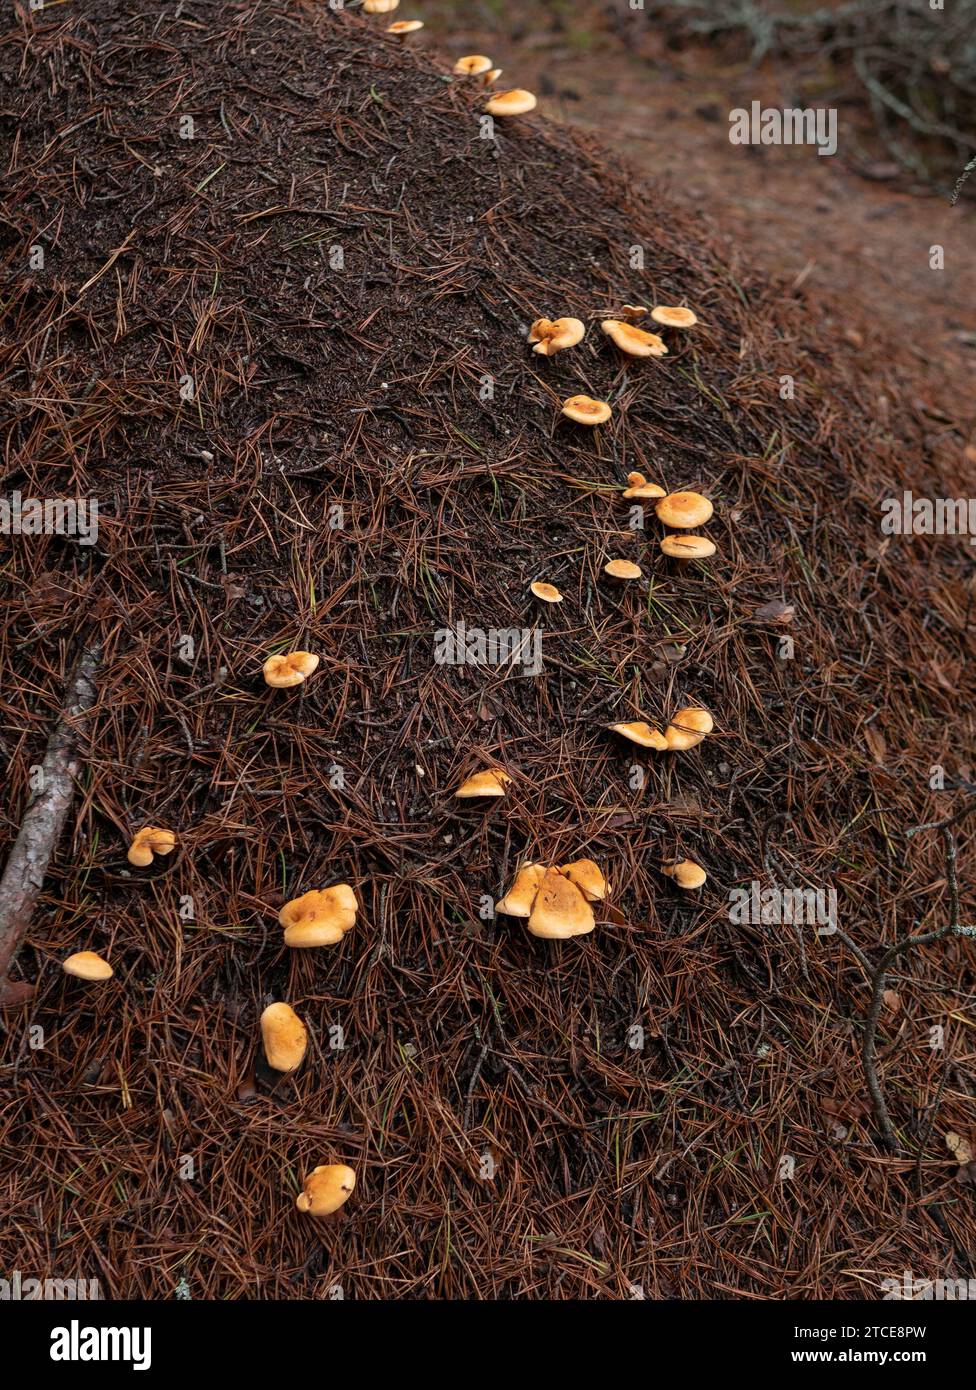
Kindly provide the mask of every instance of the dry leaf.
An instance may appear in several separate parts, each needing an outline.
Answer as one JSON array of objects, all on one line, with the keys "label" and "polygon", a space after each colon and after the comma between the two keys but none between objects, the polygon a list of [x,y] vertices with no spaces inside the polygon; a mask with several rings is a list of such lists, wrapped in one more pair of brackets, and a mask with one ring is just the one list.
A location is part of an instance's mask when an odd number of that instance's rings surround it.
[{"label": "dry leaf", "polygon": [[901,1006],[901,1002],[899,994],[895,991],[890,989],[886,989],[883,994],[883,1002],[890,1012],[897,1012]]},{"label": "dry leaf", "polygon": [[974,1161],[974,1152],[970,1142],[955,1132],[948,1132],[945,1136],[946,1145],[961,1166],[965,1166]]},{"label": "dry leaf", "polygon": [[755,609],[754,618],[761,621],[774,621],[784,623],[790,623],[795,615],[795,607],[779,599],[770,601]]},{"label": "dry leaf", "polygon": [[886,752],[886,742],[883,735],[872,725],[866,725],[863,731],[865,741],[876,763],[883,764]]}]

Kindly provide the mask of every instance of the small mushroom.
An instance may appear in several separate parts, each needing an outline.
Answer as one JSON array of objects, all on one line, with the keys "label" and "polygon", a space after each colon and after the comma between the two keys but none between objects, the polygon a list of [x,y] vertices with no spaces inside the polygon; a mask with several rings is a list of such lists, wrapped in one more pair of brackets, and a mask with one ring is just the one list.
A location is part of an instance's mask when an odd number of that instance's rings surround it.
[{"label": "small mushroom", "polygon": [[509,774],[499,769],[487,769],[469,776],[458,788],[455,793],[456,798],[497,797],[505,796],[506,784],[512,780]]},{"label": "small mushroom", "polygon": [[492,60],[484,55],[467,55],[458,59],[453,68],[453,73],[458,76],[475,76],[484,74],[492,70]]},{"label": "small mushroom", "polygon": [[358,908],[356,897],[349,884],[340,883],[323,890],[312,890],[286,903],[279,913],[279,922],[284,928],[284,944],[294,948],[305,948],[332,945],[342,940],[343,935],[355,925]]},{"label": "small mushroom", "polygon": [[579,888],[589,902],[604,901],[609,891],[609,886],[602,872],[594,861],[586,858],[560,866],[560,872]]},{"label": "small mushroom", "polygon": [[669,750],[686,750],[697,746],[714,727],[713,719],[708,711],[700,707],[689,706],[681,709],[672,717],[665,732],[666,746]]},{"label": "small mushroom", "polygon": [[545,603],[554,604],[562,602],[563,597],[558,589],[553,585],[544,581],[533,581],[530,585],[530,591],[536,598]]},{"label": "small mushroom", "polygon": [[98,954],[92,951],[83,951],[70,955],[62,964],[62,968],[65,973],[77,978],[92,982],[108,980],[114,973],[112,966]]},{"label": "small mushroom", "polygon": [[146,826],[139,830],[134,837],[127,853],[128,862],[137,867],[145,867],[151,864],[156,854],[163,856],[170,854],[176,846],[176,832],[153,826]]},{"label": "small mushroom", "polygon": [[502,69],[496,67],[491,69],[484,74],[483,85],[487,87],[497,81],[502,74]]},{"label": "small mushroom", "polygon": [[596,925],[592,909],[579,887],[555,868],[550,868],[546,872],[539,887],[527,925],[530,933],[536,936],[551,939],[565,939],[591,932]]},{"label": "small mushroom", "polygon": [[276,1002],[269,1005],[262,1013],[260,1023],[265,1054],[269,1066],[276,1071],[289,1072],[296,1070],[302,1061],[307,1048],[307,1032],[304,1024],[295,1011],[286,1002]]},{"label": "small mushroom", "polygon": [[553,321],[543,318],[536,319],[531,326],[528,340],[535,345],[533,351],[537,354],[550,356],[557,352],[576,345],[582,340],[585,334],[585,325],[577,318],[563,317]]},{"label": "small mushroom", "polygon": [[655,306],[651,311],[651,318],[658,323],[668,327],[681,328],[689,328],[698,323],[697,317],[693,311],[685,307]]},{"label": "small mushroom", "polygon": [[622,306],[621,312],[625,319],[632,320],[638,320],[646,316],[649,311],[646,306],[641,306],[626,304]]},{"label": "small mushroom", "polygon": [[662,498],[666,496],[666,490],[654,483],[648,483],[644,475],[638,472],[630,472],[627,478],[628,486],[623,492],[623,497],[627,499],[636,498]]},{"label": "small mushroom", "polygon": [[371,14],[384,14],[391,13],[399,7],[400,0],[363,0],[362,8],[364,13]]},{"label": "small mushroom", "polygon": [[610,405],[604,402],[596,400],[586,395],[576,395],[565,400],[562,405],[561,414],[583,425],[595,426],[603,423],[610,419],[612,412]]},{"label": "small mushroom", "polygon": [[356,1175],[353,1169],[345,1165],[322,1165],[315,1168],[305,1179],[303,1189],[296,1199],[297,1210],[315,1217],[325,1217],[338,1210],[348,1199],[355,1187]]},{"label": "small mushroom", "polygon": [[628,322],[614,319],[608,319],[601,322],[602,330],[615,344],[623,352],[631,356],[644,358],[649,357],[660,357],[668,353],[668,348],[659,336],[645,331]]},{"label": "small mushroom", "polygon": [[404,20],[397,21],[387,27],[387,32],[395,36],[402,37],[418,31],[424,27],[424,22],[419,20]]},{"label": "small mushroom", "polygon": [[304,682],[316,669],[321,659],[316,655],[306,651],[294,651],[289,653],[276,655],[268,658],[263,665],[264,678],[268,686],[275,688],[291,688]]},{"label": "small mushroom", "polygon": [[635,563],[622,559],[612,559],[605,565],[604,572],[609,576],[618,580],[632,580],[641,578],[642,574],[641,567]]},{"label": "small mushroom", "polygon": [[662,864],[662,872],[673,878],[678,887],[687,890],[693,890],[701,887],[706,881],[707,875],[704,869],[693,861],[687,859],[670,863]]},{"label": "small mushroom", "polygon": [[545,864],[531,863],[524,866],[518,871],[513,885],[505,896],[496,903],[496,911],[511,916],[529,918],[537,894],[547,871]]},{"label": "small mushroom", "polygon": [[634,721],[609,725],[610,730],[639,746],[653,748],[659,751],[665,750],[668,746],[665,736],[644,721]]},{"label": "small mushroom", "polygon": [[657,502],[655,510],[660,521],[665,525],[678,529],[688,529],[702,525],[710,519],[714,510],[711,501],[696,492],[678,492],[667,495]]},{"label": "small mushroom", "polygon": [[680,560],[703,559],[708,558],[716,553],[716,545],[706,537],[694,535],[667,535],[660,540],[660,548],[667,555]]},{"label": "small mushroom", "polygon": [[524,89],[516,88],[496,95],[489,99],[486,105],[487,112],[492,115],[502,117],[516,116],[530,112],[537,107],[537,99],[534,94]]}]

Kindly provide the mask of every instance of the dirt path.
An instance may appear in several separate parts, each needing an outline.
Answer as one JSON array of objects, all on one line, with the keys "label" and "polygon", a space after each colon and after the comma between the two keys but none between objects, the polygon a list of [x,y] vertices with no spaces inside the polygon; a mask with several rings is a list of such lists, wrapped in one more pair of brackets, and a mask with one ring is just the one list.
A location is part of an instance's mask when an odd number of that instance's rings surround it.
[{"label": "dirt path", "polygon": [[[472,28],[469,9],[441,0],[428,23],[435,40],[455,55],[484,51],[505,71],[499,86],[524,85],[537,92],[547,113],[590,130],[639,170],[697,200],[717,226],[740,241],[750,261],[769,274],[806,290],[825,307],[824,336],[839,334],[899,367],[916,395],[913,404],[936,422],[948,415],[966,442],[976,445],[976,209],[939,198],[914,196],[863,175],[883,173],[857,136],[854,113],[840,112],[838,154],[822,158],[811,148],[733,146],[729,140],[729,110],[758,98],[766,105],[789,106],[795,89],[786,71],[749,72],[742,66],[720,68],[708,51],[678,53],[668,50],[663,37],[646,39],[639,57],[616,37],[563,23],[555,30],[543,6],[513,26],[500,6],[491,27]],[[930,268],[930,247],[944,247],[944,270]]]}]

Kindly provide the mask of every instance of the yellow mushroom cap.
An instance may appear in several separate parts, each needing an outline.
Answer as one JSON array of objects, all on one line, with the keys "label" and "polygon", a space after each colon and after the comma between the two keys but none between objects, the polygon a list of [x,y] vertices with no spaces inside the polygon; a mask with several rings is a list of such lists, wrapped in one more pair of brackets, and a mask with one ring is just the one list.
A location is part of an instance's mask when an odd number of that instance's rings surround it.
[{"label": "yellow mushroom cap", "polygon": [[302,1191],[295,1200],[298,1210],[316,1217],[324,1217],[338,1210],[348,1199],[355,1187],[356,1177],[354,1170],[346,1165],[324,1165],[317,1167],[306,1177]]},{"label": "yellow mushroom cap", "polygon": [[635,721],[615,724],[608,727],[613,731],[632,742],[640,746],[653,748],[662,751],[668,747],[665,736],[644,721]]},{"label": "yellow mushroom cap", "polygon": [[569,398],[563,402],[561,412],[565,416],[581,424],[595,426],[603,423],[610,419],[612,412],[610,405],[604,402],[598,401],[586,395],[578,395]]},{"label": "yellow mushroom cap", "polygon": [[651,316],[653,320],[663,325],[671,327],[688,328],[693,326],[698,322],[697,317],[690,309],[682,307],[656,306],[651,311]]},{"label": "yellow mushroom cap", "polygon": [[581,859],[560,867],[560,872],[578,887],[588,901],[604,901],[609,891],[609,886],[597,864],[589,859]]},{"label": "yellow mushroom cap", "polygon": [[176,833],[159,827],[147,826],[139,830],[134,837],[127,853],[127,860],[136,867],[145,867],[151,864],[156,854],[165,856],[172,852],[176,844]]},{"label": "yellow mushroom cap", "polygon": [[693,861],[685,859],[671,864],[662,865],[663,872],[672,877],[680,888],[690,890],[700,888],[706,881],[707,875],[704,869]]},{"label": "yellow mushroom cap", "polygon": [[630,472],[627,477],[628,486],[622,494],[624,498],[662,498],[667,495],[665,489],[653,483],[648,483],[644,475],[638,472]]},{"label": "yellow mushroom cap", "polygon": [[605,565],[604,572],[613,578],[625,580],[639,579],[642,575],[642,571],[639,565],[623,559],[613,559]]},{"label": "yellow mushroom cap", "polygon": [[265,661],[263,668],[264,678],[267,684],[274,688],[288,688],[301,684],[318,666],[320,659],[317,655],[304,651],[294,651],[289,653],[272,656]]},{"label": "yellow mushroom cap", "polygon": [[601,322],[602,330],[616,345],[622,351],[634,357],[660,357],[668,353],[668,348],[658,335],[644,331],[631,323],[613,319],[608,319]]},{"label": "yellow mushroom cap", "polygon": [[516,88],[496,95],[489,99],[486,105],[487,113],[498,116],[513,116],[530,112],[537,106],[537,100],[534,94],[524,89]]},{"label": "yellow mushroom cap", "polygon": [[665,736],[667,748],[671,750],[686,750],[697,746],[714,727],[713,719],[708,711],[700,707],[684,707],[671,718]]},{"label": "yellow mushroom cap", "polygon": [[260,1023],[265,1053],[270,1068],[282,1072],[291,1072],[299,1066],[304,1057],[307,1045],[307,1032],[304,1024],[295,1011],[286,1002],[274,1002],[262,1012]]},{"label": "yellow mushroom cap", "polygon": [[343,935],[355,925],[358,908],[356,897],[349,884],[335,884],[325,890],[312,890],[286,903],[279,913],[279,923],[285,928],[284,939],[286,945],[297,948],[331,945],[341,941]]},{"label": "yellow mushroom cap", "polygon": [[483,74],[492,69],[492,60],[484,55],[467,55],[458,59],[454,65],[453,71],[456,76],[474,76]]},{"label": "yellow mushroom cap", "polygon": [[535,581],[530,584],[530,592],[541,601],[554,604],[561,602],[563,597],[558,589],[553,585],[543,581]]},{"label": "yellow mushroom cap", "polygon": [[505,896],[496,903],[496,911],[506,915],[524,918],[529,917],[535,899],[547,871],[544,864],[531,863],[524,866],[518,871],[513,885]]},{"label": "yellow mushroom cap", "polygon": [[574,346],[580,342],[585,334],[585,325],[578,319],[570,317],[563,317],[556,320],[541,318],[534,321],[529,331],[529,341],[535,344],[534,353],[550,356],[559,351]]},{"label": "yellow mushroom cap", "polygon": [[362,6],[364,13],[375,14],[385,14],[393,12],[399,7],[400,0],[363,0]]},{"label": "yellow mushroom cap", "polygon": [[63,971],[72,976],[85,980],[94,982],[107,980],[113,976],[114,972],[110,964],[94,951],[84,951],[70,955],[62,964]]},{"label": "yellow mushroom cap", "polygon": [[502,69],[498,68],[491,68],[484,76],[484,85],[492,85],[502,74]]},{"label": "yellow mushroom cap", "polygon": [[395,22],[388,27],[387,32],[397,36],[404,36],[417,31],[424,27],[424,22],[419,20],[403,20]]},{"label": "yellow mushroom cap", "polygon": [[634,305],[626,304],[622,306],[621,312],[624,318],[635,320],[645,317],[648,312],[647,306]]},{"label": "yellow mushroom cap", "polygon": [[592,931],[596,924],[591,906],[577,886],[555,868],[550,868],[546,872],[539,887],[528,922],[528,930],[535,936],[552,939],[565,939]]},{"label": "yellow mushroom cap", "polygon": [[456,798],[499,797],[505,794],[506,784],[512,780],[509,774],[499,769],[485,769],[467,778],[455,792]]},{"label": "yellow mushroom cap", "polygon": [[667,495],[656,504],[655,511],[660,521],[665,525],[680,529],[686,529],[703,525],[713,516],[713,505],[708,499],[695,492],[679,492]]},{"label": "yellow mushroom cap", "polygon": [[706,537],[691,535],[667,535],[660,540],[660,548],[666,554],[674,558],[683,559],[704,559],[716,554],[716,545]]}]

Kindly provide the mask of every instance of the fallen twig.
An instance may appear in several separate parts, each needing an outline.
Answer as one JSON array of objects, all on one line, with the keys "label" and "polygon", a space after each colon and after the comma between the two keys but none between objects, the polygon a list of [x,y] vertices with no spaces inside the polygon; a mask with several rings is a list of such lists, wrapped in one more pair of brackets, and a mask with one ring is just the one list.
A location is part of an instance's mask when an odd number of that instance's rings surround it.
[{"label": "fallen twig", "polygon": [[81,717],[90,709],[95,697],[94,679],[98,664],[98,651],[86,648],[77,663],[61,718],[51,736],[41,766],[41,786],[35,799],[29,804],[0,881],[0,1007],[25,1003],[33,993],[34,985],[8,980],[9,968],[23,940],[50,861],[71,804],[79,762],[74,750]]}]

